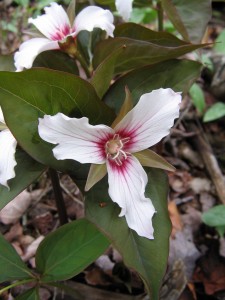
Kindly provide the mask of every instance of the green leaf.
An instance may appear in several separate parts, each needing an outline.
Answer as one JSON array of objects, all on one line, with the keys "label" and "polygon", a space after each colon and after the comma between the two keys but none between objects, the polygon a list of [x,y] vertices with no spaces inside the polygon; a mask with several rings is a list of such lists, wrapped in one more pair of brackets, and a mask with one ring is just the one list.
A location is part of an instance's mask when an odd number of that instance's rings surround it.
[{"label": "green leaf", "polygon": [[223,237],[223,236],[225,232],[225,205],[221,204],[223,205],[219,205],[215,206],[207,211],[208,212],[203,213],[202,217],[202,221],[207,225],[213,227],[215,227],[221,237]]},{"label": "green leaf", "polygon": [[110,55],[98,66],[93,75],[90,82],[94,87],[96,91],[96,92],[101,99],[103,95],[104,95],[110,85],[111,81],[114,76],[115,70],[115,64],[117,59],[119,55],[121,55],[123,51],[124,51],[122,46],[113,52],[112,55]]},{"label": "green leaf", "polygon": [[211,0],[188,0],[190,1],[182,0],[161,0],[162,6],[166,13],[168,17],[178,31],[186,41],[190,41],[195,43],[199,43],[202,39],[206,30],[207,25],[211,17],[212,13],[211,4]]},{"label": "green leaf", "polygon": [[123,102],[125,92],[124,91],[124,86],[127,85],[131,93],[135,105],[142,94],[149,92],[155,89],[164,88],[171,88],[178,92],[187,92],[189,88],[195,80],[199,77],[201,66],[202,65],[194,61],[182,60],[171,60],[168,61],[141,68],[130,72],[125,75],[120,77],[110,88],[107,94],[105,95],[104,100],[109,106],[114,108],[118,112]]},{"label": "green leaf", "polygon": [[203,114],[205,107],[205,99],[204,94],[201,88],[198,84],[194,83],[190,89],[189,92],[190,95],[193,103],[197,109],[199,113]]},{"label": "green leaf", "polygon": [[203,213],[202,218],[203,221],[206,225],[214,227],[221,226],[225,226],[225,205],[223,204],[219,205],[217,205],[207,211],[208,212]]},{"label": "green leaf", "polygon": [[66,280],[76,275],[82,271],[103,253],[109,245],[108,241],[95,226],[85,219],[74,221],[61,227],[47,236],[40,245],[36,254],[36,265],[37,269],[41,274],[41,282],[49,282],[57,280]]},{"label": "green leaf", "polygon": [[224,54],[225,54],[225,30],[222,30],[221,32],[215,41],[214,48],[214,49],[217,53]]},{"label": "green leaf", "polygon": [[53,168],[60,170],[71,170],[77,174],[84,168],[83,165],[71,160],[59,161],[55,159],[52,153],[53,145],[46,142],[41,139],[38,134],[38,119],[44,116],[45,114],[54,115],[59,112],[75,117],[80,117],[85,116],[89,118],[91,124],[111,124],[114,118],[114,113],[100,100],[91,84],[84,80],[76,76],[62,72],[44,69],[32,69],[27,71],[14,73],[4,72],[0,72],[0,104],[2,108],[7,125],[23,149],[35,159],[40,162]]},{"label": "green leaf", "polygon": [[28,290],[14,299],[18,300],[40,300],[38,290],[38,288],[33,288]]},{"label": "green leaf", "polygon": [[127,71],[132,69],[178,57],[184,54],[205,46],[206,45],[195,45],[183,42],[168,33],[155,32],[136,24],[132,24],[134,25],[133,31],[131,31],[132,26],[128,25],[119,27],[115,32],[115,38],[106,40],[97,44],[95,49],[93,61],[93,65],[95,69],[107,57],[119,48],[123,47],[123,51],[117,58],[115,64],[115,74]]},{"label": "green leaf", "polygon": [[0,234],[0,269],[1,270],[0,275],[0,282],[25,279],[33,278],[31,271],[30,271],[17,253],[15,249],[4,239],[4,237]]},{"label": "green leaf", "polygon": [[205,122],[213,121],[225,116],[225,104],[222,102],[217,102],[208,109],[205,114],[203,120]]},{"label": "green leaf", "polygon": [[154,22],[157,18],[157,11],[149,7],[145,7],[141,8],[133,8],[132,11],[130,19],[130,22],[138,23],[142,23],[147,24]]},{"label": "green leaf", "polygon": [[151,30],[143,26],[137,24],[129,23],[123,23],[125,24],[118,25],[114,31],[115,37],[125,37],[137,40],[149,42],[159,46],[172,47],[176,47],[189,45],[191,45],[186,42],[177,38],[177,37],[167,32],[160,32]]},{"label": "green leaf", "polygon": [[216,226],[216,229],[220,236],[221,237],[223,237],[225,232],[225,226]]},{"label": "green leaf", "polygon": [[[105,178],[97,184],[87,193],[86,208],[86,215],[88,219],[98,226],[101,231],[109,238],[115,248],[122,254],[125,264],[129,267],[137,271],[144,282],[151,299],[154,300],[158,299],[162,279],[166,270],[169,247],[169,238],[171,229],[171,225],[168,214],[167,203],[167,190],[168,184],[166,174],[160,170],[152,169],[146,169],[149,181],[146,187],[146,196],[151,199],[157,212],[153,218],[154,236],[154,241],[138,236],[135,231],[129,229],[124,217],[118,217],[121,209],[109,198],[107,184],[107,179]],[[98,205],[104,201],[104,206]]]},{"label": "green leaf", "polygon": [[1,185],[0,186],[0,210],[19,194],[21,192],[35,180],[39,177],[46,168],[45,166],[39,163],[34,160],[28,155],[23,151],[21,149],[17,148],[15,157],[17,164],[15,168],[16,177],[10,180],[9,183],[10,190],[9,190],[5,187]]},{"label": "green leaf", "polygon": [[79,75],[79,71],[77,66],[75,60],[68,55],[60,51],[54,50],[52,51],[45,51],[38,55],[33,64],[33,67],[43,67],[51,69],[56,70],[67,72],[72,74]]}]

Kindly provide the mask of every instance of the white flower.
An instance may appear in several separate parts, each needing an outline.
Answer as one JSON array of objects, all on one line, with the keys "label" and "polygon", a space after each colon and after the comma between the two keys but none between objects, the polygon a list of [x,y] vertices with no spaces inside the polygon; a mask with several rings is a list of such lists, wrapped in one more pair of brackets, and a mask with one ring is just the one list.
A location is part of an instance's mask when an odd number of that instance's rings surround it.
[{"label": "white flower", "polygon": [[15,64],[17,71],[22,71],[24,67],[28,69],[32,67],[33,62],[37,55],[44,51],[57,49],[61,49],[58,42],[63,42],[69,36],[75,39],[79,32],[83,30],[91,31],[95,28],[100,28],[106,31],[107,35],[113,36],[114,27],[113,22],[113,16],[109,10],[105,10],[96,6],[90,6],[83,9],[76,17],[72,25],[70,23],[68,16],[62,6],[54,2],[50,6],[45,8],[45,14],[37,17],[36,19],[29,18],[28,22],[36,26],[37,28],[46,38],[33,38],[21,44],[19,51],[15,53]]},{"label": "white flower", "polygon": [[[170,89],[159,89],[146,94],[142,95],[137,105],[124,116],[124,112],[120,117],[120,121],[112,128],[105,125],[98,125],[94,126],[90,125],[86,116],[80,119],[74,118],[70,118],[61,113],[51,116],[45,115],[43,119],[39,119],[39,133],[42,139],[54,144],[58,144],[53,150],[54,155],[58,160],[69,159],[73,159],[82,163],[90,163],[99,165],[100,172],[91,171],[91,176],[97,177],[93,179],[94,183],[98,181],[105,175],[104,170],[105,165],[108,172],[109,194],[112,200],[118,204],[121,208],[121,212],[119,216],[125,216],[128,226],[142,236],[153,239],[153,231],[152,220],[155,210],[150,199],[145,197],[145,187],[147,183],[147,175],[140,163],[139,157],[144,156],[147,160],[148,150],[144,150],[158,142],[169,133],[169,131],[179,114],[179,104],[181,100],[181,95]],[[93,184],[93,182],[87,184],[89,189]]]},{"label": "white flower", "polygon": [[0,154],[0,184],[5,186],[9,188],[8,185],[7,181],[15,177],[14,167],[16,166],[15,155],[16,148],[17,142],[13,135],[12,135],[10,131],[5,124],[5,122],[1,108],[0,109],[0,131],[1,129],[0,136],[0,145],[1,149]]},{"label": "white flower", "polygon": [[115,3],[117,9],[119,13],[123,18],[126,21],[128,21],[130,17],[132,10],[132,6],[133,0],[116,0]]}]

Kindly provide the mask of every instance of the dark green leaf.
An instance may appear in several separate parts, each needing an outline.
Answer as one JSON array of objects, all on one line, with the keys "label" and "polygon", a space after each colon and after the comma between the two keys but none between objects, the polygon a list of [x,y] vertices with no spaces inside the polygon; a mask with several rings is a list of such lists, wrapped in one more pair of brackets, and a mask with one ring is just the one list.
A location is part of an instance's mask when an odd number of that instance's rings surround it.
[{"label": "dark green leaf", "polygon": [[178,92],[187,92],[195,79],[199,77],[201,66],[202,65],[194,61],[182,60],[172,60],[168,61],[141,68],[126,74],[118,79],[111,87],[106,95],[105,94],[104,100],[108,105],[112,107],[118,112],[123,102],[125,94],[124,88],[126,84],[130,90],[135,105],[142,94],[149,92],[155,89],[164,88],[171,88]]},{"label": "dark green leaf", "polygon": [[93,76],[91,79],[91,83],[94,87],[99,97],[102,98],[102,97],[105,93],[109,87],[112,79],[114,77],[115,69],[115,63],[119,55],[121,55],[123,51],[123,47],[120,47],[110,55],[99,65],[95,71]]},{"label": "dark green leaf", "polygon": [[161,0],[163,8],[167,14],[168,17],[175,27],[183,37],[185,40],[190,41],[197,43],[201,42],[202,39],[206,30],[207,25],[210,19],[212,14],[211,5],[211,0],[188,0],[190,1],[182,0]]},{"label": "dark green leaf", "polygon": [[213,121],[225,116],[225,104],[222,102],[217,102],[208,109],[205,114],[203,120],[205,122]]},{"label": "dark green leaf", "polygon": [[15,158],[16,158],[17,164],[15,168],[16,177],[10,180],[9,183],[10,190],[9,190],[5,187],[1,185],[0,186],[0,210],[13,199],[29,185],[40,176],[45,169],[46,167],[43,165],[39,163],[34,160],[23,151],[17,148]]},{"label": "dark green leaf", "polygon": [[[166,176],[163,171],[154,169],[148,169],[147,172],[149,179],[146,189],[146,194],[152,201],[157,212],[153,218],[153,226],[155,231],[154,236],[154,240],[149,240],[139,236],[133,230],[129,229],[124,217],[118,217],[120,210],[118,206],[109,198],[108,194],[107,181],[106,177],[94,186],[87,195],[86,206],[86,214],[88,219],[98,226],[103,233],[108,237],[116,249],[122,254],[125,264],[138,272],[138,273],[143,280],[152,300],[158,299],[159,291],[162,279],[166,270],[169,246],[169,239],[171,228],[167,206],[167,189],[168,185]],[[104,207],[98,204],[104,201]]]},{"label": "dark green leaf", "polygon": [[75,59],[72,58],[68,55],[62,52],[57,50],[53,51],[45,51],[38,55],[33,64],[33,67],[43,67],[55,70],[63,71],[77,75],[79,74],[79,71],[76,64]]},{"label": "dark green leaf", "polygon": [[[140,40],[123,37],[117,37],[113,39],[109,39],[99,43],[95,49],[93,61],[94,68],[96,69],[99,64],[115,51],[119,48],[123,47],[123,50],[121,54],[117,56],[115,63],[115,74],[120,73],[136,68],[167,60],[178,57],[186,53],[190,52],[204,46],[202,45],[194,45],[186,43],[181,45],[180,42],[175,45],[174,46],[175,40],[172,38],[170,44],[165,45],[164,34],[158,33],[158,39],[156,40],[154,34],[154,38],[152,41]],[[163,34],[162,38],[163,42],[161,44],[160,37]]]},{"label": "dark green leaf", "polygon": [[1,269],[0,276],[0,282],[10,281],[20,279],[28,279],[33,277],[31,272],[27,267],[15,250],[4,238],[0,233],[0,271]]},{"label": "dark green leaf", "polygon": [[125,37],[137,40],[145,41],[153,43],[156,45],[168,47],[178,47],[180,46],[191,45],[179,39],[175,36],[167,32],[159,32],[151,30],[143,26],[137,24],[129,23],[123,23],[125,24],[118,25],[114,31],[115,37]]},{"label": "dark green leaf", "polygon": [[15,73],[3,72],[0,73],[0,104],[2,108],[7,125],[23,149],[35,159],[44,164],[60,170],[70,170],[77,172],[82,165],[73,161],[66,160],[64,161],[59,161],[54,158],[52,152],[53,145],[43,141],[38,134],[38,118],[43,117],[45,114],[54,115],[58,112],[62,112],[67,115],[77,117],[85,116],[89,118],[91,124],[111,124],[114,118],[114,113],[100,100],[91,84],[84,80],[76,76],[62,72],[44,69],[32,69],[27,71]]},{"label": "dark green leaf", "polygon": [[28,290],[14,299],[18,300],[40,300],[38,292],[38,289],[37,288],[33,288]]},{"label": "dark green leaf", "polygon": [[46,237],[40,245],[36,254],[36,263],[37,269],[41,274],[41,282],[48,282],[58,280],[66,280],[76,275],[82,271],[103,253],[109,245],[108,241],[94,225],[85,219],[74,221],[61,227]]}]

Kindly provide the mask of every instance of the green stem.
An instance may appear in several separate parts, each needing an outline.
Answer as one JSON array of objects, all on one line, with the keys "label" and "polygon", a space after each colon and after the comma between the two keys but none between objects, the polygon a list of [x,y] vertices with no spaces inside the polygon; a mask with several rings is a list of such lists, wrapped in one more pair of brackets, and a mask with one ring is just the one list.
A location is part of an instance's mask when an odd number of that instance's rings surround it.
[{"label": "green stem", "polygon": [[80,53],[77,51],[76,54],[75,58],[79,61],[81,65],[84,70],[87,77],[87,78],[91,78],[91,71],[88,66],[86,62]]},{"label": "green stem", "polygon": [[55,200],[59,216],[60,224],[63,225],[67,223],[68,223],[68,221],[66,209],[64,199],[62,193],[61,186],[60,188],[59,178],[57,173],[58,172],[53,169],[50,168],[49,170],[49,174],[51,179],[54,192],[55,196]]},{"label": "green stem", "polygon": [[161,2],[161,0],[158,0],[157,2],[157,6],[158,22],[158,31],[163,31],[163,10]]},{"label": "green stem", "polygon": [[28,279],[24,280],[18,281],[0,290],[0,295],[4,292],[16,286],[22,285],[30,282],[34,282],[36,280],[32,279]]}]

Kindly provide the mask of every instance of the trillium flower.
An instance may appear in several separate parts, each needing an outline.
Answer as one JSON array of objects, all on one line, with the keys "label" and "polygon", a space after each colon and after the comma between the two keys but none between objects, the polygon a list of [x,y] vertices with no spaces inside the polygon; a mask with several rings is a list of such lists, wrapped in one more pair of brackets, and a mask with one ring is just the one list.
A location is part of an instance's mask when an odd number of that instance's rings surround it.
[{"label": "trillium flower", "polygon": [[115,3],[117,10],[122,17],[125,21],[128,21],[131,15],[132,10],[132,6],[133,0],[116,0]]},{"label": "trillium flower", "polygon": [[14,167],[16,166],[15,155],[16,148],[17,142],[16,140],[8,128],[7,128],[1,108],[0,109],[0,143],[1,147],[0,156],[0,184],[5,186],[9,188],[8,185],[7,181],[15,177]]},{"label": "trillium flower", "polygon": [[45,37],[41,38],[33,38],[21,44],[19,51],[15,53],[15,64],[17,71],[22,71],[24,67],[28,69],[32,67],[33,62],[37,55],[44,51],[51,50],[60,49],[60,43],[66,42],[66,38],[71,37],[75,39],[79,32],[83,30],[91,31],[95,28],[99,28],[106,31],[107,35],[113,37],[114,26],[113,23],[113,16],[109,10],[105,10],[96,6],[89,6],[83,9],[76,17],[72,25],[70,23],[69,18],[62,6],[54,2],[50,4],[50,6],[45,8],[45,14],[37,17],[37,19],[29,18],[28,22],[33,24]]},{"label": "trillium flower", "polygon": [[[169,164],[162,158],[147,148],[151,147],[167,135],[179,113],[179,104],[181,100],[181,95],[170,89],[159,89],[146,94],[142,95],[137,105],[132,110],[129,106],[129,93],[127,93],[127,97],[117,118],[113,123],[112,128],[105,125],[90,125],[86,117],[80,118],[70,118],[61,113],[59,113],[54,116],[45,115],[43,119],[39,119],[39,135],[46,141],[57,145],[53,150],[53,154],[58,160],[71,159],[75,160],[81,163],[92,163],[86,186],[86,191],[90,188],[108,172],[109,194],[112,200],[120,206],[121,210],[120,217],[125,216],[128,226],[142,236],[153,240],[153,233],[152,218],[155,212],[153,205],[150,199],[145,197],[145,187],[147,183],[147,175],[141,164],[148,166],[161,167],[167,169],[171,169]],[[127,114],[124,113],[129,110]]]}]

